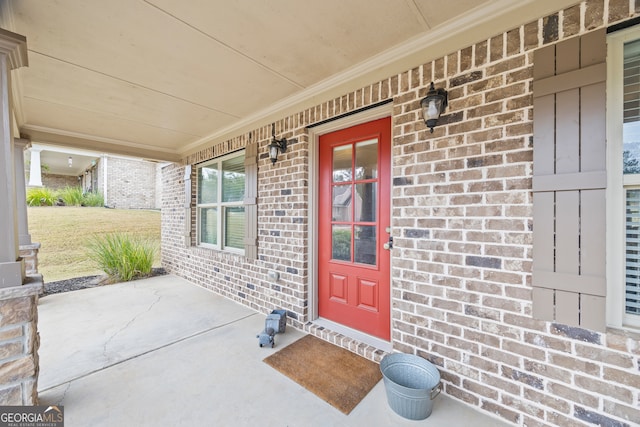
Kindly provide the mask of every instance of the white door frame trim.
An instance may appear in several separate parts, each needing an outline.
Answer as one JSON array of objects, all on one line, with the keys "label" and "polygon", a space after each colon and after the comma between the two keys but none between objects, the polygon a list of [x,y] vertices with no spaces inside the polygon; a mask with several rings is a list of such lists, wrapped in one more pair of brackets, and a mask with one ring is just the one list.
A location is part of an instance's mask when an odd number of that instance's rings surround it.
[{"label": "white door frame trim", "polygon": [[[309,282],[308,293],[309,321],[315,322],[319,319],[318,308],[318,218],[317,210],[318,202],[319,168],[319,140],[322,135],[375,120],[387,117],[392,117],[393,103],[392,102],[313,127],[308,128],[309,148],[309,207],[308,216],[309,222],[308,226],[309,234],[308,254],[309,264]],[[389,343],[378,338],[360,333],[357,339],[380,348],[389,346]],[[336,331],[351,337],[350,328],[344,327],[344,331]],[[321,319],[320,323],[328,323],[328,321]],[[393,148],[393,131],[391,144]]]}]

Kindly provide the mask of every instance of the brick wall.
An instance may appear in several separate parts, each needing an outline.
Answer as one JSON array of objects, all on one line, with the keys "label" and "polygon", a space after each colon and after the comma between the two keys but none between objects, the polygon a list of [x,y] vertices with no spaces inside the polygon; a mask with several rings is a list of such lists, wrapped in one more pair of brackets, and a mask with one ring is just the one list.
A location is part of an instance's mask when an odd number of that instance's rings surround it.
[{"label": "brick wall", "polygon": [[[138,159],[125,158],[110,156],[105,156],[108,158],[106,170],[107,176],[107,186],[106,203],[109,207],[123,209],[152,209],[156,208],[156,163]],[[99,190],[104,191],[104,184],[102,180],[99,180]],[[105,167],[100,167],[100,170],[104,171]],[[104,156],[100,163],[104,163]]]},{"label": "brick wall", "polygon": [[[532,319],[531,297],[532,231],[532,62],[534,49],[634,16],[640,7],[626,0],[591,0],[496,36],[276,122],[276,135],[297,139],[273,166],[266,157],[270,126],[257,129],[251,134],[259,143],[259,259],[253,261],[234,255],[184,245],[185,223],[193,219],[185,207],[184,166],[166,166],[163,176],[162,226],[163,264],[170,271],[264,313],[282,307],[295,315],[291,324],[378,361],[382,352],[331,331],[308,324],[311,281],[307,247],[312,244],[307,213],[310,175],[309,136],[305,126],[387,99],[393,98],[393,176],[392,207],[394,247],[392,254],[392,342],[394,350],[418,354],[435,363],[441,371],[445,393],[519,426],[631,426],[640,424],[640,334],[616,330],[600,333]],[[418,103],[426,94],[430,80],[449,90],[450,105],[433,135],[428,133],[422,121]],[[245,146],[245,134],[189,157],[185,163],[194,164]],[[280,271],[281,280],[273,284],[266,275],[269,269]]]},{"label": "brick wall", "polygon": [[42,182],[44,187],[55,190],[62,189],[66,187],[75,187],[80,185],[80,181],[79,181],[77,176],[60,175],[43,173],[42,176]]}]

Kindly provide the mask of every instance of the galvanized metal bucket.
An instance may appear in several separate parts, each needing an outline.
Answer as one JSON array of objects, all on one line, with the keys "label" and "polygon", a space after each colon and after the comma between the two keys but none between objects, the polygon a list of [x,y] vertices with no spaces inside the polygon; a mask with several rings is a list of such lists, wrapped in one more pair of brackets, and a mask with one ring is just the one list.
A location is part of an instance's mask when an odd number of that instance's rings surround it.
[{"label": "galvanized metal bucket", "polygon": [[386,356],[381,360],[380,367],[383,377],[388,403],[392,410],[402,417],[412,420],[423,420],[430,416],[433,408],[433,401],[441,391],[440,373],[434,365],[419,356],[399,353],[395,353]]}]

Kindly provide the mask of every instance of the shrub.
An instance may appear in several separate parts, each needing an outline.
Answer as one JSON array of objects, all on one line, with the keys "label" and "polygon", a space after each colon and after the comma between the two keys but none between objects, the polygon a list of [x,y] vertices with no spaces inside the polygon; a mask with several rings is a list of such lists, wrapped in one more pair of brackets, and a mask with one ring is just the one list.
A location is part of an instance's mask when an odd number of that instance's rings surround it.
[{"label": "shrub", "polygon": [[125,233],[114,233],[101,236],[96,236],[89,244],[89,258],[110,277],[110,282],[115,282],[128,281],[147,276],[151,273],[154,258],[156,249],[149,241],[138,238]]},{"label": "shrub", "polygon": [[95,207],[100,207],[104,206],[104,199],[103,195],[99,192],[93,193],[95,192],[84,193],[83,204],[84,206]]},{"label": "shrub", "polygon": [[82,206],[84,198],[82,189],[79,187],[70,187],[68,186],[59,191],[58,196],[63,201],[65,205],[70,206]]},{"label": "shrub", "polygon": [[40,187],[38,188],[28,188],[26,197],[28,206],[53,206],[56,201],[56,197],[53,191],[45,187]]},{"label": "shrub", "polygon": [[332,258],[338,260],[351,261],[351,230],[334,230],[332,238]]}]

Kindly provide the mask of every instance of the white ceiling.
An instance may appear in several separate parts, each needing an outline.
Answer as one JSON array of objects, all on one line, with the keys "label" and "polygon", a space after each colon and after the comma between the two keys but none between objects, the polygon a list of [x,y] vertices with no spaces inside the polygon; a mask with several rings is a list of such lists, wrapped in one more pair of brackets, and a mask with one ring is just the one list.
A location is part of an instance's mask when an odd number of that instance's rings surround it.
[{"label": "white ceiling", "polygon": [[27,37],[29,66],[13,72],[17,127],[21,134],[37,142],[165,160],[177,160],[203,146],[265,124],[269,121],[418,65],[573,4],[574,0],[335,0],[0,0],[0,26]]},{"label": "white ceiling", "polygon": [[[43,168],[42,172],[48,174],[75,176],[79,176],[92,167],[100,158],[100,154],[83,150],[69,149],[64,147],[46,146],[33,144],[34,148],[40,149],[40,163]],[[28,149],[25,153],[25,161],[30,165],[32,151]]]}]

